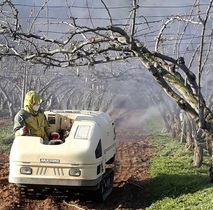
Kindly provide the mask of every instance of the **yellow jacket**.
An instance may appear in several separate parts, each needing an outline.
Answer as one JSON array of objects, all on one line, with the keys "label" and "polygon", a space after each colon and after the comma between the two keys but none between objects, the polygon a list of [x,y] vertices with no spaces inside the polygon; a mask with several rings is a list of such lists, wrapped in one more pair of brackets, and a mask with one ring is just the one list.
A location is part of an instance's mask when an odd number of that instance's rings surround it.
[{"label": "yellow jacket", "polygon": [[25,97],[24,104],[24,109],[20,110],[16,115],[14,119],[14,128],[15,136],[19,136],[20,134],[20,128],[26,126],[28,133],[28,135],[33,136],[37,136],[43,138],[44,140],[48,140],[50,135],[53,131],[50,127],[49,123],[48,123],[44,114],[42,111],[34,111],[31,107],[35,104],[39,104],[43,101],[40,95],[33,91],[29,91],[26,95]]}]

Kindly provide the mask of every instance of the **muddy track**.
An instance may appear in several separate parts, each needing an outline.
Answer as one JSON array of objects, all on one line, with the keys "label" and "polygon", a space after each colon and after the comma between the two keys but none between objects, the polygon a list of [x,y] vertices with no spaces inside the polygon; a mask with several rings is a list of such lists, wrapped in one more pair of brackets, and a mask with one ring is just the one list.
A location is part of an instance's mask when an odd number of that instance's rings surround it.
[{"label": "muddy track", "polygon": [[96,203],[81,197],[70,198],[65,195],[57,197],[49,197],[44,200],[19,200],[18,191],[14,185],[8,183],[8,161],[9,161],[8,157],[3,154],[0,155],[0,210],[17,210],[21,209],[28,210],[57,210],[92,209],[104,209],[108,210],[123,209],[145,209],[145,207],[149,206],[148,196],[150,187],[150,183],[148,171],[150,160],[157,148],[152,147],[150,143],[150,137],[140,128],[124,128],[118,127],[116,132],[117,136],[117,150],[115,166],[115,175],[113,189],[112,193],[104,203]]}]

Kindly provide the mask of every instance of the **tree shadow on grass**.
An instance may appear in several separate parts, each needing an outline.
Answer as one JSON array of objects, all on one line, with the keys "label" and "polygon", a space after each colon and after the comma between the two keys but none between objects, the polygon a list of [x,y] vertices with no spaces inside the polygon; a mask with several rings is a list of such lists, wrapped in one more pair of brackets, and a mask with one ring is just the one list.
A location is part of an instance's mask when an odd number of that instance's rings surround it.
[{"label": "tree shadow on grass", "polygon": [[198,191],[212,186],[209,179],[208,175],[191,175],[162,174],[152,179],[142,180],[144,181],[138,181],[132,178],[127,181],[120,187],[114,187],[112,193],[107,200],[103,203],[96,203],[92,202],[87,204],[88,209],[105,209],[109,210],[118,209],[137,209],[144,210],[148,207],[153,203],[166,197],[176,198],[182,195],[190,193],[194,193]]},{"label": "tree shadow on grass", "polygon": [[152,179],[151,178],[150,188],[149,203],[151,204],[166,197],[175,198],[185,194],[192,193],[194,193],[198,191],[212,186],[211,182],[210,184],[210,179],[208,175],[188,175],[168,174],[161,174],[156,177]]}]

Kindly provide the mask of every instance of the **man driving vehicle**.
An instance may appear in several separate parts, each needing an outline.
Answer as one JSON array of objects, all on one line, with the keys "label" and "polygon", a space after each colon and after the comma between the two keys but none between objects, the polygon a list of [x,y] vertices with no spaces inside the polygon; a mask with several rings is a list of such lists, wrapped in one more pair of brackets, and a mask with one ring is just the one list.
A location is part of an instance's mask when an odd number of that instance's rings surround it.
[{"label": "man driving vehicle", "polygon": [[45,116],[43,111],[40,110],[40,106],[43,101],[42,97],[37,93],[36,92],[31,90],[25,95],[24,104],[24,108],[19,111],[16,115],[14,119],[14,127],[13,129],[15,133],[15,136],[28,136],[26,135],[41,137],[44,141],[48,141],[52,139],[59,139],[60,135],[56,132],[52,130]]}]

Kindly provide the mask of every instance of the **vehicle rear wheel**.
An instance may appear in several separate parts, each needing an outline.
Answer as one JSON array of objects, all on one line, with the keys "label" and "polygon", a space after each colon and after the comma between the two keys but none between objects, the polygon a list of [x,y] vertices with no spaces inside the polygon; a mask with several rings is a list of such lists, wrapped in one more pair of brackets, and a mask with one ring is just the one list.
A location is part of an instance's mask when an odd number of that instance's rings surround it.
[{"label": "vehicle rear wheel", "polygon": [[95,192],[94,196],[94,200],[97,202],[101,202],[105,201],[112,191],[113,189],[114,173],[114,171],[110,169],[108,169],[103,178],[101,182],[100,183],[99,187]]}]

